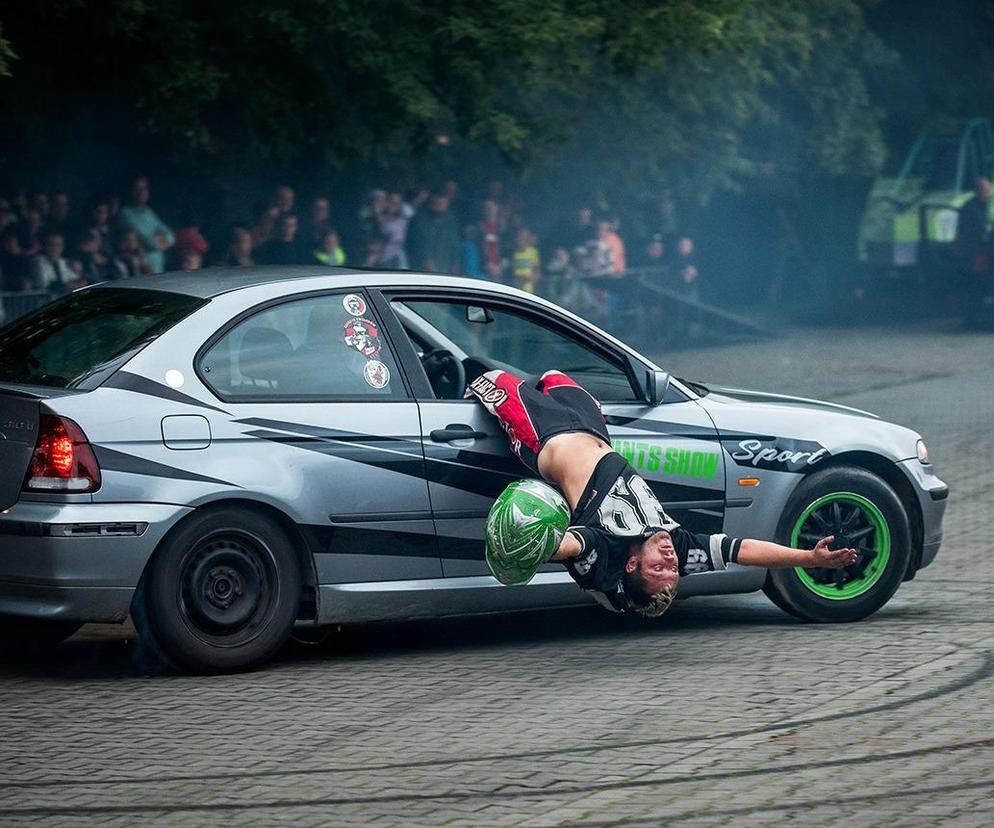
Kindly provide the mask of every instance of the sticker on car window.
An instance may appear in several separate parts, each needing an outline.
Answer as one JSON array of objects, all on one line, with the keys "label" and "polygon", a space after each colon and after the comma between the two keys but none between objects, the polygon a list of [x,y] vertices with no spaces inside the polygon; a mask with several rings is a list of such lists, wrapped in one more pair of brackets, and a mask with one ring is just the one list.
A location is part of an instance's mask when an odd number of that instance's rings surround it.
[{"label": "sticker on car window", "polygon": [[375,389],[383,389],[389,384],[390,378],[390,374],[389,370],[385,364],[377,360],[369,360],[364,367],[363,373],[366,383]]},{"label": "sticker on car window", "polygon": [[367,306],[364,300],[360,295],[354,294],[348,294],[343,299],[343,306],[347,313],[354,317],[359,317],[366,313]]},{"label": "sticker on car window", "polygon": [[365,318],[357,317],[347,321],[344,327],[345,343],[368,359],[373,360],[382,350],[379,340],[379,333],[375,322]]}]

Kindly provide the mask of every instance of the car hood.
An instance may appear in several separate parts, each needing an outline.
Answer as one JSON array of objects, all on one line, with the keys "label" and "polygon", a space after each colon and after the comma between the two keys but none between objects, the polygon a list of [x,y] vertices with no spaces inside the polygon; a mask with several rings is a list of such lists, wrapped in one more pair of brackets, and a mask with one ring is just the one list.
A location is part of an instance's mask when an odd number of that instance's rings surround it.
[{"label": "car hood", "polygon": [[751,405],[763,404],[770,406],[775,410],[784,411],[789,409],[825,412],[840,412],[849,415],[879,419],[878,415],[859,409],[828,402],[806,398],[709,384],[706,386],[711,392],[706,399],[721,403],[747,403]]},{"label": "car hood", "polygon": [[811,399],[709,385],[710,393],[699,399],[699,404],[707,411],[719,433],[719,439],[728,452],[756,467],[765,467],[758,456],[792,458],[789,462],[770,465],[793,471],[805,470],[838,454],[855,451],[871,452],[898,461],[915,457],[918,434],[910,429],[884,420],[867,411]]}]

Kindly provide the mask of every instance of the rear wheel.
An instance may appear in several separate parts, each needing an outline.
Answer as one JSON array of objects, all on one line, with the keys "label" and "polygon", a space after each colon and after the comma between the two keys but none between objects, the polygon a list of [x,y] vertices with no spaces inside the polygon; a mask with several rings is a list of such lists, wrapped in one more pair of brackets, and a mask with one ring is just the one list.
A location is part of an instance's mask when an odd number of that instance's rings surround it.
[{"label": "rear wheel", "polygon": [[847,546],[857,549],[858,555],[855,564],[841,569],[801,568],[769,571],[763,591],[782,609],[803,619],[822,622],[858,620],[872,614],[889,600],[903,580],[910,555],[910,535],[908,518],[898,497],[885,481],[864,469],[844,467],[824,470],[804,480],[788,503],[778,528],[777,541],[785,545],[809,549],[822,537],[834,535],[833,547]]},{"label": "rear wheel", "polygon": [[135,622],[149,646],[177,665],[197,672],[217,672],[247,668],[270,658],[286,641],[293,627],[301,597],[301,575],[298,557],[282,530],[269,520],[253,512],[236,508],[221,508],[194,515],[166,539],[152,558],[142,584],[142,611],[134,613]]},{"label": "rear wheel", "polygon": [[39,619],[5,615],[0,615],[0,653],[22,655],[40,652],[53,648],[82,628],[82,622]]}]

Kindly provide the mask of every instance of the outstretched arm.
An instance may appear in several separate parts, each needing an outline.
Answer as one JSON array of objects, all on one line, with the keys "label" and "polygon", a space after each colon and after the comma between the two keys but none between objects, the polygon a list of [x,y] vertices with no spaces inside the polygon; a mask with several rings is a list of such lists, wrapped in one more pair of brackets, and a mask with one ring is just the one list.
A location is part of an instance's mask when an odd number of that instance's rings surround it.
[{"label": "outstretched arm", "polygon": [[554,554],[550,560],[553,561],[560,561],[572,558],[578,557],[582,551],[583,547],[579,538],[572,532],[567,531],[564,535],[562,541]]},{"label": "outstretched arm", "polygon": [[839,568],[853,564],[857,557],[856,549],[844,548],[833,550],[829,549],[829,544],[834,540],[834,536],[828,536],[819,541],[813,549],[809,550],[794,549],[769,542],[751,539],[742,539],[736,560],[738,564],[770,568],[814,567]]}]

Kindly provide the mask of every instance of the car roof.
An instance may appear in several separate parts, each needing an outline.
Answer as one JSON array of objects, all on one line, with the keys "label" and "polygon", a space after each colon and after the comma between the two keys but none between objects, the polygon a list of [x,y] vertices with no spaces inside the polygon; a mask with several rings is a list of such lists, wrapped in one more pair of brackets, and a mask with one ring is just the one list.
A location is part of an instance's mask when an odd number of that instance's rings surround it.
[{"label": "car roof", "polygon": [[407,271],[385,271],[373,269],[342,268],[322,266],[300,266],[293,265],[234,268],[211,268],[190,272],[176,272],[101,283],[93,289],[130,288],[166,291],[206,299],[230,292],[263,285],[278,283],[304,282],[293,286],[293,290],[305,288],[321,289],[337,287],[350,288],[395,286],[426,287],[445,286],[482,287],[499,292],[511,292],[496,283],[437,274],[415,273]]},{"label": "car roof", "polygon": [[232,268],[211,268],[190,272],[176,272],[105,282],[83,289],[90,290],[128,288],[167,291],[204,299],[209,299],[227,293],[277,284],[285,285],[286,295],[313,290],[376,288],[455,288],[484,290],[488,293],[526,299],[533,304],[544,305],[570,317],[583,326],[595,330],[601,339],[611,342],[654,368],[659,367],[625,343],[572,312],[537,295],[525,293],[516,288],[487,280],[411,271],[388,271],[373,269],[291,265]]}]

